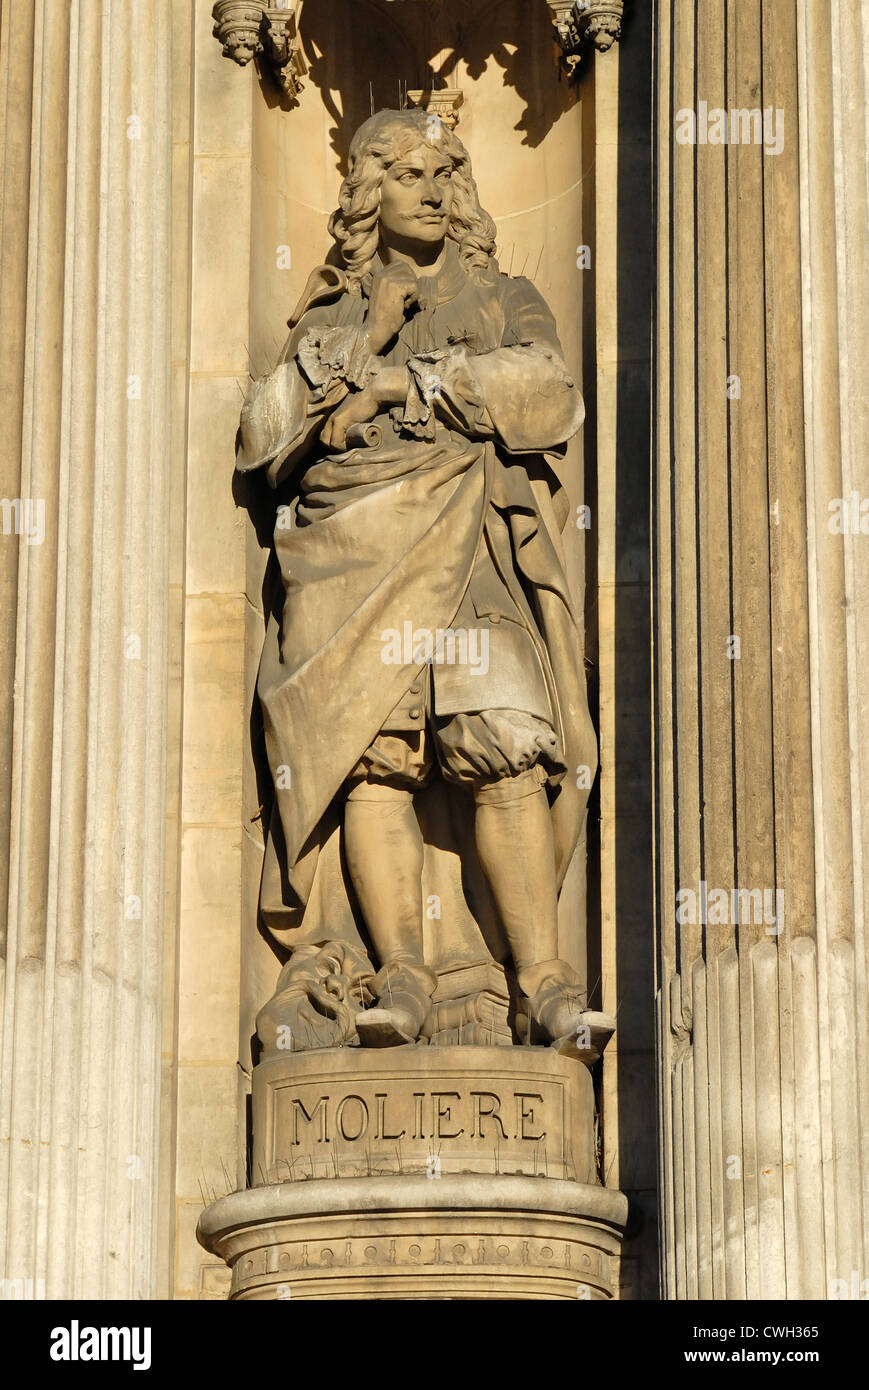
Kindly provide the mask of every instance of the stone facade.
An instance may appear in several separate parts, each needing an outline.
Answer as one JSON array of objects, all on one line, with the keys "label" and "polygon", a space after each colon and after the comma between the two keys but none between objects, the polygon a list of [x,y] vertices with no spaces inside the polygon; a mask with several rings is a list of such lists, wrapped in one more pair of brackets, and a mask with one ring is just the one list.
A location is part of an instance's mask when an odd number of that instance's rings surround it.
[{"label": "stone facade", "polygon": [[[10,0],[0,10],[2,399],[0,581],[8,617],[0,643],[0,981],[1,1279],[45,1281],[48,1297],[138,1298],[425,1297],[826,1298],[869,1266],[865,1218],[867,1083],[865,649],[866,352],[865,17],[848,1],[710,0],[571,6],[535,0],[334,0],[280,8],[206,1]],[[564,923],[588,916],[588,945],[570,960],[619,1029],[592,1073],[534,1055],[523,1083],[500,1072],[526,1048],[397,1049],[376,1055],[370,1076],[320,1107],[331,1053],[256,1067],[256,1021],[282,964],[256,921],[263,851],[254,705],[267,546],[232,493],[236,423],[249,380],[272,368],[309,269],[321,260],[352,133],[373,109],[437,100],[471,154],[482,203],[496,220],[501,266],[530,277],[557,314],[565,357],[585,395],[587,424],[567,452],[575,519],[565,532],[572,583],[584,609],[589,700],[601,747],[585,852],[576,855],[561,897]],[[410,1128],[401,1190],[355,1139],[364,1110],[377,1141]],[[348,1145],[328,1183],[318,1169],[320,1124]],[[479,1049],[497,1083],[476,1084],[469,1057]],[[470,1158],[452,1128],[475,1134]]]}]

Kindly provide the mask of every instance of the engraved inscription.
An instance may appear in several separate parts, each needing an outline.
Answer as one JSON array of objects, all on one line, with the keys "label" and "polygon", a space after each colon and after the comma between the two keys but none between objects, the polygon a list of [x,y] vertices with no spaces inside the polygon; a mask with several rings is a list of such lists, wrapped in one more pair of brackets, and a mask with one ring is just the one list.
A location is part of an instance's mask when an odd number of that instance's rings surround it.
[{"label": "engraved inscription", "polygon": [[333,1134],[350,1144],[367,1138],[378,1140],[424,1139],[459,1139],[467,1134],[471,1139],[483,1141],[513,1140],[536,1143],[546,1139],[545,1115],[548,1102],[542,1093],[513,1090],[503,1096],[494,1091],[435,1091],[392,1095],[381,1090],[368,1099],[357,1093],[319,1096],[315,1101],[304,1095],[282,1092],[279,1105],[289,1107],[292,1147],[331,1143]]}]

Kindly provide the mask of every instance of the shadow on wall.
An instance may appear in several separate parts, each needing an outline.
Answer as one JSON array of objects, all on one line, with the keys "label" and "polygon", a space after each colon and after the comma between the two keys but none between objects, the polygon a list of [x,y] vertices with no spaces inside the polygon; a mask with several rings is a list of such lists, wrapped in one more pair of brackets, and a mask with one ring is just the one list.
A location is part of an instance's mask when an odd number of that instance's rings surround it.
[{"label": "shadow on wall", "polygon": [[[599,494],[615,494],[615,582],[612,643],[613,661],[607,693],[615,742],[601,754],[607,773],[607,834],[615,859],[615,882],[607,897],[616,923],[618,1128],[618,1185],[631,1199],[631,1216],[622,1255],[622,1299],[658,1298],[656,1204],[657,1181],[652,842],[652,723],[650,587],[651,329],[654,281],[654,224],[652,194],[651,92],[651,15],[633,10],[619,46],[617,213],[617,324],[615,424],[615,479],[598,478],[601,448],[596,390],[598,377],[595,279],[599,248],[592,245],[584,299],[583,378],[587,410],[585,430],[585,500],[594,519],[600,516]],[[601,920],[601,784],[597,779],[589,803],[588,840],[589,979],[593,1006],[601,1006],[602,945],[595,927]],[[589,700],[595,727],[600,729],[601,676],[598,663],[600,583],[596,544],[586,552],[586,606]],[[583,184],[583,238],[592,244],[596,216],[594,179]],[[583,166],[592,167],[603,133],[589,121],[583,127]],[[601,1174],[605,1183],[615,1183],[611,1165]],[[604,1128],[614,1121],[603,1114]]]},{"label": "shadow on wall", "polygon": [[[316,87],[333,123],[328,133],[340,175],[346,174],[349,144],[355,130],[375,110],[404,106],[406,90],[448,87],[462,81],[457,70],[461,62],[474,82],[493,64],[502,70],[504,86],[515,88],[525,107],[514,129],[522,133],[522,143],[536,149],[559,119],[576,101],[576,91],[560,73],[557,81],[538,56],[551,53],[552,69],[559,73],[558,50],[547,0],[425,0],[425,4],[401,0],[321,0],[304,9],[301,26],[303,49],[309,72],[305,82]],[[268,74],[259,80],[269,106],[281,105],[281,96]]]},{"label": "shadow on wall", "polygon": [[616,486],[617,505],[615,544],[617,564],[615,669],[614,673],[615,725],[620,741],[615,753],[615,804],[619,812],[615,849],[617,942],[617,965],[625,1006],[619,1016],[619,1140],[620,1186],[632,1199],[632,1217],[624,1250],[626,1277],[623,1297],[658,1298],[657,1221],[657,1120],[655,1058],[653,884],[650,497],[652,359],[651,354],[655,264],[655,245],[652,167],[652,22],[650,6],[636,5],[619,48],[617,355]]}]

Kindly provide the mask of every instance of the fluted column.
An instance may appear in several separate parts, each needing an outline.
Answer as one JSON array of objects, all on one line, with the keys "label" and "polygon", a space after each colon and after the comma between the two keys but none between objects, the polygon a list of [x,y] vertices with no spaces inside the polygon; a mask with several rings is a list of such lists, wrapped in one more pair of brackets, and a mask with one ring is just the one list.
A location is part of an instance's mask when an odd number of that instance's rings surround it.
[{"label": "fluted column", "polygon": [[167,579],[169,555],[169,325],[171,174],[170,0],[12,0],[1,7],[0,104],[5,121],[0,230],[0,370],[4,416],[0,450],[3,497],[31,502],[33,535],[0,535],[5,622],[0,640],[0,802],[3,914],[8,925],[3,954],[0,1229],[6,1229],[0,1276],[44,1281],[47,1297],[149,1297],[154,1291],[167,724]]},{"label": "fluted column", "polygon": [[867,837],[869,826],[869,676],[865,650],[869,612],[869,520],[854,528],[854,499],[869,499],[869,414],[865,370],[869,346],[869,210],[865,177],[869,153],[865,120],[869,66],[869,18],[864,7],[833,0],[830,7],[811,5],[799,8],[798,45],[806,460],[808,540],[808,617],[810,652],[820,1035],[826,1274],[830,1292],[844,1279],[853,1298],[854,1271],[860,1285],[869,1275],[869,1015],[867,1008],[866,905],[869,900]]},{"label": "fluted column", "polygon": [[[856,460],[865,458],[866,410],[847,399],[839,373],[855,372],[865,331],[865,179],[859,195],[866,142],[854,114],[862,109],[865,43],[856,7],[835,4],[832,31],[827,7],[779,0],[663,0],[658,9],[658,379],[654,489],[657,910],[663,1289],[668,1298],[826,1298],[866,1264],[860,1172],[867,1113],[866,985],[862,897],[860,749],[865,743],[855,625],[867,564],[858,539],[829,534],[827,502],[853,486]],[[727,143],[709,139],[715,108],[769,111],[759,140],[731,122]],[[760,922],[733,903],[733,890],[769,894],[770,913]]]}]

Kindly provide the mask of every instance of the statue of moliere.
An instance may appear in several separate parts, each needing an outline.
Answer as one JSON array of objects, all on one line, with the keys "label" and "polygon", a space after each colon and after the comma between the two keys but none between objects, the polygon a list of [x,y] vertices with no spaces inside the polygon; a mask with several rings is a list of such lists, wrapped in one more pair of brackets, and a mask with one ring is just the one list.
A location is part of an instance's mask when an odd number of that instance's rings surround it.
[{"label": "statue of moliere", "polygon": [[501,273],[493,257],[496,227],[480,205],[466,149],[445,124],[421,111],[382,111],[358,129],[330,230],[338,252],[310,276],[277,368],[254,384],[242,413],[238,469],[263,471],[278,494],[274,546],[282,583],[270,615],[257,687],[274,790],[261,894],[262,922],[291,953],[265,1025],[294,1033],[291,1047],[424,1042],[440,971],[449,974],[487,957],[505,963],[533,1035],[591,1061],[615,1025],[606,1015],[587,1011],[577,976],[559,950],[557,896],[582,830],[587,795],[571,770],[596,766],[596,745],[587,705],[580,641],[559,538],[570,508],[555,469],[584,415],[581,397],[564,364],[552,314],[530,281]]}]

